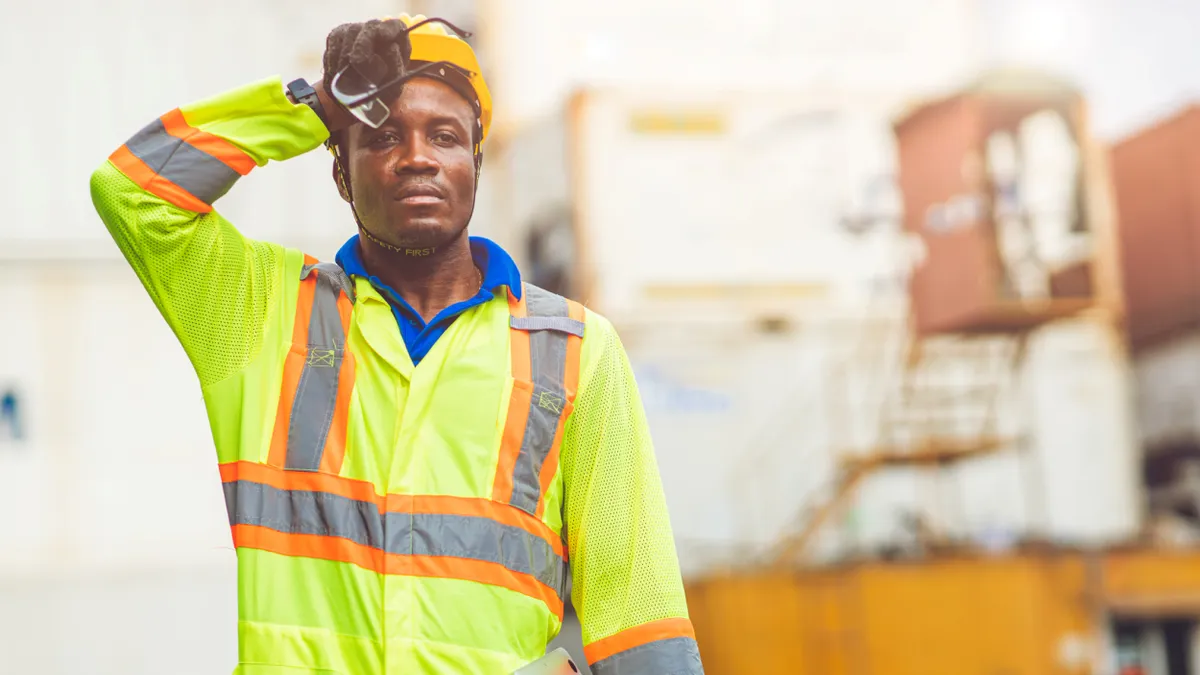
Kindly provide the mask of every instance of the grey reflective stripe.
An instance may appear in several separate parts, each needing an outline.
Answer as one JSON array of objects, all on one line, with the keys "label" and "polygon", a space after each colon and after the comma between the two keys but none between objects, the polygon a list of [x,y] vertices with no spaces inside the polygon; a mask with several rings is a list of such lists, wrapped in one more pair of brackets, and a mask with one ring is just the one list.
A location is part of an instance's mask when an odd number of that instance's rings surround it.
[{"label": "grey reflective stripe", "polygon": [[380,548],[383,541],[383,522],[378,510],[374,504],[327,493],[295,490],[283,490],[252,481],[234,481],[223,484],[230,525],[249,525],[265,527],[282,533],[341,537],[364,546]]},{"label": "grey reflective stripe", "polygon": [[338,277],[346,278],[344,272],[335,263],[320,263],[312,266],[306,265],[302,272],[302,280],[307,278],[312,270],[317,270],[316,286],[308,331],[305,362],[299,379],[290,417],[285,468],[298,470],[315,471],[320,467],[325,442],[332,424],[337,399],[340,368],[345,355],[346,338],[337,305],[338,296],[343,287]]},{"label": "grey reflective stripe", "polygon": [[353,282],[340,266],[334,263],[326,262],[309,265],[303,265],[301,276],[301,280],[306,279],[313,270],[318,270],[328,277],[328,280],[336,284],[339,289],[346,294],[352,305],[356,300],[356,295]]},{"label": "grey reflective stripe", "polygon": [[[540,474],[542,467],[552,448],[559,418],[564,411],[566,396],[564,383],[568,334],[554,330],[537,330],[530,332],[530,371],[533,389],[528,417],[520,451],[515,464],[512,482],[513,490],[510,504],[535,515],[540,496]],[[568,304],[565,298],[531,285],[526,284],[526,316],[533,318],[569,318]]]},{"label": "grey reflective stripe", "polygon": [[697,644],[693,638],[680,637],[651,642],[613,655],[590,665],[593,675],[704,675]]},{"label": "grey reflective stripe", "polygon": [[223,485],[230,525],[262,526],[282,533],[340,537],[361,545],[394,554],[453,557],[497,563],[512,571],[530,575],[555,591],[560,599],[564,597],[565,563],[545,540],[521,529],[482,517],[440,514],[380,513],[375,504],[327,493],[299,490],[285,490],[245,480],[228,482]]},{"label": "grey reflective stripe", "polygon": [[157,174],[182,188],[198,199],[210,205],[227,192],[241,175],[217,158],[191,145],[184,140],[168,134],[161,120],[154,120],[131,138],[126,144],[130,152]]},{"label": "grey reflective stripe", "polygon": [[414,514],[388,513],[386,517],[387,529],[387,551],[432,556],[446,556],[493,562],[513,571],[531,575],[563,597],[564,566],[562,558],[555,554],[549,543],[519,528],[502,524],[486,518],[443,514]]},{"label": "grey reflective stripe", "polygon": [[566,317],[556,317],[511,317],[510,324],[512,328],[529,331],[552,330],[583,337],[585,324],[580,321]]}]

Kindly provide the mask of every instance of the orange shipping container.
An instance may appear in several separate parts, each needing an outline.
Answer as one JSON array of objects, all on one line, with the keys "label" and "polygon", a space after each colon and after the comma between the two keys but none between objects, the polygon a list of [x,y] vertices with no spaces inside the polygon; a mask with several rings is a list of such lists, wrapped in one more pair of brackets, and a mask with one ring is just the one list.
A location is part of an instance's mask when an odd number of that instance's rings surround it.
[{"label": "orange shipping container", "polygon": [[1004,74],[989,77],[957,95],[921,106],[896,124],[899,159],[899,181],[905,207],[905,229],[921,235],[927,254],[909,282],[914,314],[919,333],[1008,331],[1035,326],[1047,320],[1085,308],[1092,303],[1095,292],[1093,246],[1087,196],[1090,144],[1086,131],[1084,100],[1073,88],[1040,76]]},{"label": "orange shipping container", "polygon": [[1117,201],[1128,331],[1132,346],[1137,349],[1153,346],[1182,331],[1200,326],[1200,108],[1192,106],[1114,145],[1111,164]]}]

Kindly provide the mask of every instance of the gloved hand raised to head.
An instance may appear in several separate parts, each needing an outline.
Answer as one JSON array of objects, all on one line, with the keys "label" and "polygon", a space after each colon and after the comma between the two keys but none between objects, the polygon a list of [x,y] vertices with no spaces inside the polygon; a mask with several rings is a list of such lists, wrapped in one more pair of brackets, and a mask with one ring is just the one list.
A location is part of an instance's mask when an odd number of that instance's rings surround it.
[{"label": "gloved hand raised to head", "polygon": [[323,83],[326,91],[331,91],[333,76],[348,66],[352,66],[372,82],[381,83],[392,79],[400,73],[403,65],[411,56],[412,47],[406,36],[407,26],[401,19],[386,18],[357,23],[342,24],[328,34],[323,62]]},{"label": "gloved hand raised to head", "polygon": [[330,133],[334,134],[356,123],[356,119],[332,96],[332,82],[335,76],[349,65],[374,82],[383,82],[391,79],[400,73],[404,62],[411,54],[411,44],[405,37],[406,24],[399,19],[387,18],[340,25],[328,34],[323,59],[323,79],[314,86],[326,115],[326,123]]},{"label": "gloved hand raised to head", "polygon": [[[474,53],[467,41],[471,35],[442,18],[403,15],[340,25],[328,33],[323,60],[322,82],[314,86],[324,106],[326,99],[334,99],[343,105],[329,104],[340,114],[349,106],[352,116],[377,129],[383,122],[387,106],[382,109],[376,103],[389,101],[412,77],[425,77],[441,80],[468,101],[474,109],[475,121],[471,133],[477,165],[491,120],[491,98]],[[330,127],[331,137],[344,126]]]}]

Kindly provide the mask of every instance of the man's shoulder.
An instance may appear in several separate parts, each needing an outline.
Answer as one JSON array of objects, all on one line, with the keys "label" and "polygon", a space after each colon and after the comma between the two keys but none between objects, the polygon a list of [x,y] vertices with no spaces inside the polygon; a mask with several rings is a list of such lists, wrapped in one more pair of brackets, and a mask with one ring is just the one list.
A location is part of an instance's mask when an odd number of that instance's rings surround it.
[{"label": "man's shoulder", "polygon": [[604,343],[613,338],[617,338],[617,331],[613,324],[608,318],[585,303],[569,296],[559,294],[525,281],[522,285],[524,290],[527,294],[531,291],[546,296],[561,298],[560,302],[565,301],[577,305],[579,313],[571,312],[575,317],[581,313],[584,325],[583,338],[585,342]]},{"label": "man's shoulder", "polygon": [[585,340],[589,339],[601,343],[611,340],[619,342],[618,331],[612,322],[603,314],[584,305],[583,306],[585,329]]},{"label": "man's shoulder", "polygon": [[603,373],[602,379],[606,382],[613,377],[632,377],[628,356],[618,329],[606,315],[585,306],[584,311],[585,330],[581,348],[581,374],[580,381],[581,391],[586,390],[595,379],[593,375],[598,372]]}]

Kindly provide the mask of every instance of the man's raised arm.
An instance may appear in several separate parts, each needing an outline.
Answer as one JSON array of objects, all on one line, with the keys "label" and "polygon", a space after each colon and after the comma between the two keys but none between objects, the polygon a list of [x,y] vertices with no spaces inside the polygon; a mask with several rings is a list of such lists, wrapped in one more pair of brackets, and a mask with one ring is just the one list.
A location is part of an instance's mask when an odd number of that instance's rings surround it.
[{"label": "man's raised arm", "polygon": [[[275,294],[282,287],[286,256],[300,256],[274,244],[249,240],[213,209],[214,202],[228,191],[237,179],[271,160],[282,161],[318,147],[330,135],[325,123],[309,106],[291,102],[280,80],[272,77],[170,111],[146,125],[119,148],[91,175],[92,200],[106,227],[184,347],[204,386],[238,372],[252,359],[261,345],[262,327]],[[345,110],[328,100],[317,83],[323,101],[344,125]]]}]

